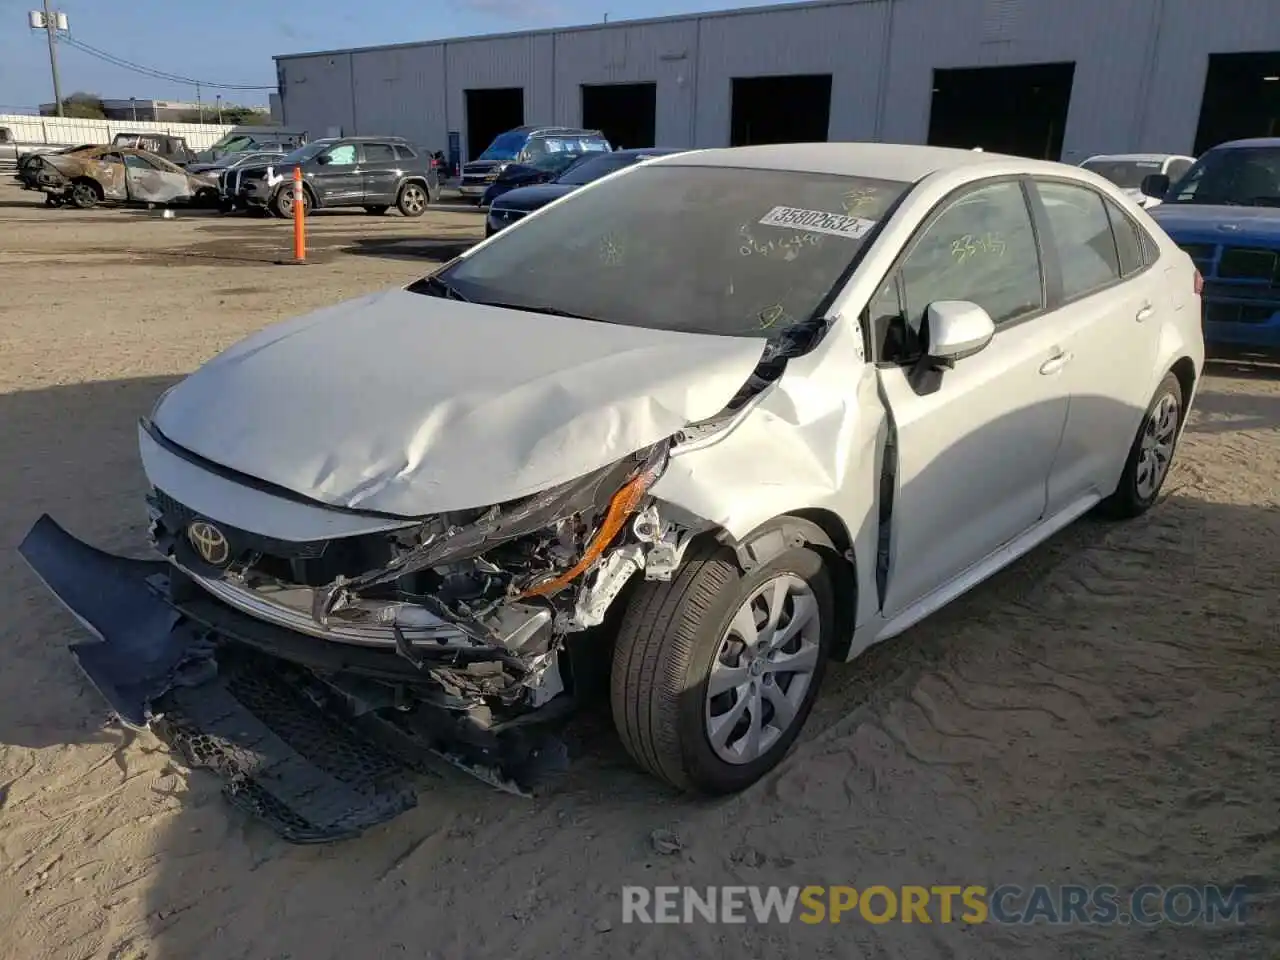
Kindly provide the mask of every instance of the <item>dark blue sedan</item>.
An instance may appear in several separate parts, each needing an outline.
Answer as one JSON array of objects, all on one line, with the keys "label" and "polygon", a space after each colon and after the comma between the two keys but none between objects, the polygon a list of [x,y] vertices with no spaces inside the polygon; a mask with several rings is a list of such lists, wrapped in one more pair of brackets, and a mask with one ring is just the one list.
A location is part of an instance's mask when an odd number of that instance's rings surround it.
[{"label": "dark blue sedan", "polygon": [[586,154],[578,152],[561,152],[547,155],[525,163],[512,164],[506,167],[498,174],[498,178],[485,191],[480,202],[481,207],[487,208],[500,196],[516,188],[553,181],[587,157],[597,156],[597,153]]},{"label": "dark blue sedan", "polygon": [[685,152],[683,148],[638,148],[617,151],[587,157],[550,182],[517,188],[505,193],[491,204],[486,219],[486,237],[491,236],[530,213],[579,188],[605,176],[649,158]]}]

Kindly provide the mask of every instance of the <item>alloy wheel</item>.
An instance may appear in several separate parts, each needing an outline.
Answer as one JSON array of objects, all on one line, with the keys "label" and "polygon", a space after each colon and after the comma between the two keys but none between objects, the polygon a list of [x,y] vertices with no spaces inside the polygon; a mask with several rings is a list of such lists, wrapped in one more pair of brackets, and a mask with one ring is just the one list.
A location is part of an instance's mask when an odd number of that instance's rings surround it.
[{"label": "alloy wheel", "polygon": [[1135,480],[1136,492],[1141,499],[1147,500],[1153,497],[1159,489],[1167,473],[1172,460],[1179,422],[1179,400],[1171,394],[1165,393],[1152,409],[1144,425]]},{"label": "alloy wheel", "polygon": [[737,765],[751,763],[769,750],[796,722],[819,660],[822,623],[818,603],[806,581],[791,573],[782,573],[757,586],[738,609],[722,637],[708,677],[704,714],[705,732],[711,748],[722,761]]}]

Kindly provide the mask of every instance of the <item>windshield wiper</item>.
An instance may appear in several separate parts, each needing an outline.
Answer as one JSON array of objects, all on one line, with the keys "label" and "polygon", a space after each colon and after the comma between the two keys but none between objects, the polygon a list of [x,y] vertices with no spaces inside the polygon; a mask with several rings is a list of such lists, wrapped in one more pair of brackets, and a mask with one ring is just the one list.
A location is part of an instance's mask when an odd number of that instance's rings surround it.
[{"label": "windshield wiper", "polygon": [[498,302],[494,301],[471,301],[477,304],[499,308],[515,310],[532,313],[601,322],[608,322],[601,318],[568,311],[549,305]]},{"label": "windshield wiper", "polygon": [[435,275],[431,275],[414,282],[407,288],[409,292],[420,293],[430,292],[446,299],[452,299],[464,302],[469,302],[450,284]]}]

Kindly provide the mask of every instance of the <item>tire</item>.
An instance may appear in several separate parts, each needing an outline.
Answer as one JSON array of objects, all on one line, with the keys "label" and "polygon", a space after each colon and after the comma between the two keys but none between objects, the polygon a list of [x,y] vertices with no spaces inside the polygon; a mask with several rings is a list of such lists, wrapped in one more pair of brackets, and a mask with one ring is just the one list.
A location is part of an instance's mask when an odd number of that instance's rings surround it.
[{"label": "tire", "polygon": [[[287,184],[276,190],[269,204],[269,209],[272,215],[284,219],[293,219],[293,188],[291,184]],[[312,201],[309,191],[304,188],[302,193],[303,201],[303,210],[304,216],[311,213]]]},{"label": "tire", "polygon": [[66,200],[62,196],[53,194],[45,194],[44,206],[54,208],[63,206]]},{"label": "tire", "polygon": [[96,183],[86,180],[80,180],[73,183],[68,194],[68,202],[78,209],[86,210],[95,207],[103,198],[101,189]]},{"label": "tire", "polygon": [[369,205],[364,208],[369,215],[380,216],[385,214],[389,208],[387,205]]},{"label": "tire", "polygon": [[428,206],[429,198],[425,187],[416,181],[403,184],[399,191],[396,202],[397,209],[403,216],[413,218],[422,216]]},{"label": "tire", "polygon": [[[627,603],[614,650],[610,685],[613,719],[623,744],[640,767],[681,790],[714,795],[741,791],[781,762],[801,730],[817,696],[835,633],[833,581],[821,554],[807,547],[794,547],[748,574],[741,574],[731,551],[712,542],[696,543],[671,582],[640,582]],[[768,598],[777,584],[786,585],[788,601],[794,603],[792,593],[810,600],[813,619],[802,630],[804,662],[812,667],[802,688],[792,686],[805,674],[778,672],[765,680],[772,657],[789,651],[754,657],[759,667],[745,667],[734,619],[765,586]],[[752,720],[752,689],[762,722],[777,718],[777,692],[781,689],[794,717],[779,732],[771,725],[761,732],[760,750],[725,759],[727,754],[747,743],[740,723]],[[735,674],[723,670],[745,671],[735,677],[744,681],[710,699],[707,695],[711,678],[734,680]],[[736,712],[740,721],[733,729],[725,729],[725,718]],[[713,743],[712,732],[718,733],[722,748]]]},{"label": "tire", "polygon": [[[1115,519],[1134,518],[1146,512],[1156,503],[1171,466],[1182,421],[1185,414],[1183,392],[1180,382],[1174,374],[1168,372],[1159,384],[1140,425],[1132,445],[1116,491],[1100,505],[1100,512]],[[1154,469],[1156,473],[1153,478],[1150,471]]]}]

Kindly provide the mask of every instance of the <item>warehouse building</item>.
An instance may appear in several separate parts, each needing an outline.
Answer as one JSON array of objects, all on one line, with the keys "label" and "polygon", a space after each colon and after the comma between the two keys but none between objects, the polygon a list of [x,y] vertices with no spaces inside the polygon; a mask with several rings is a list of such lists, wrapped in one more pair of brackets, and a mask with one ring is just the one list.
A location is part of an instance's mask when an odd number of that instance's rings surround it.
[{"label": "warehouse building", "polygon": [[1227,138],[1280,134],[1280,0],[821,0],[699,15],[276,57],[280,106],[285,125],[317,135],[399,134],[434,150],[454,146],[465,160],[477,156],[497,133],[526,123],[600,128],[620,146],[716,146],[816,140],[876,140],[972,147],[1077,162],[1096,152],[1198,152]]}]

